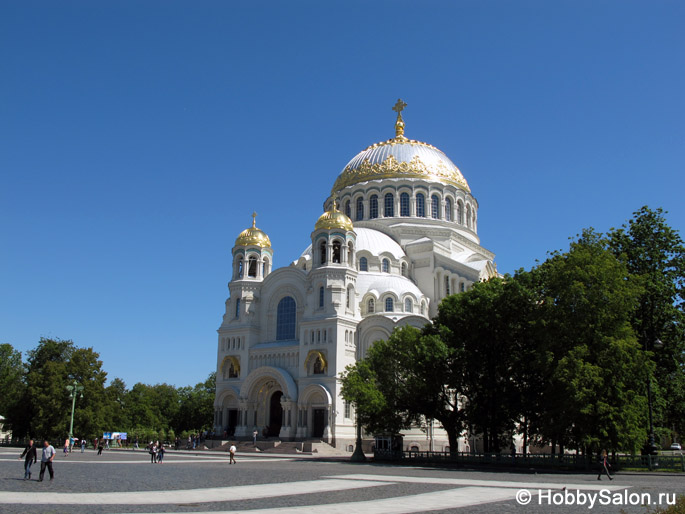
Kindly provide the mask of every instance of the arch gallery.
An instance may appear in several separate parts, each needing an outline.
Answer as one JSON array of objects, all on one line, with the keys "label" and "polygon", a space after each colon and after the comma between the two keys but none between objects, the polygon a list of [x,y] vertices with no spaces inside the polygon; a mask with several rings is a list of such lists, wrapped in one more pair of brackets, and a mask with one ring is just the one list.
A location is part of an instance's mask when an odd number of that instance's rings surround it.
[{"label": "arch gallery", "polygon": [[[477,233],[477,203],[459,169],[436,147],[404,137],[403,103],[398,100],[395,138],[372,145],[354,157],[338,177],[311,234],[311,245],[291,265],[272,271],[273,253],[268,236],[254,223],[239,235],[233,249],[233,267],[225,313],[218,334],[217,383],[215,406],[215,430],[240,438],[250,438],[254,429],[282,440],[320,440],[348,450],[355,437],[353,409],[341,399],[339,373],[362,356],[375,341],[388,338],[394,327],[409,324],[421,328],[437,311],[438,302],[447,295],[466,290],[472,283],[497,275],[492,253],[482,247]],[[406,433],[405,445],[427,449],[426,433],[417,430]],[[434,448],[438,450],[447,444],[445,435],[435,432]]]}]

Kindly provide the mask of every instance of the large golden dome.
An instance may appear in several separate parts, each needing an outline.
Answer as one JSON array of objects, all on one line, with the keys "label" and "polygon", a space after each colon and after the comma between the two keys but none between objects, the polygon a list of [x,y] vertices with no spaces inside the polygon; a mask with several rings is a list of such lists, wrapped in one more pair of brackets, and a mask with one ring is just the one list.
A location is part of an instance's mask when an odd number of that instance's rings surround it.
[{"label": "large golden dome", "polygon": [[395,138],[370,146],[355,156],[345,167],[335,182],[331,192],[338,193],[344,188],[351,185],[367,181],[389,178],[416,178],[436,181],[455,186],[470,193],[468,184],[461,172],[457,167],[442,151],[431,145],[419,141],[407,139],[404,135],[404,122],[401,116],[401,112],[406,105],[399,99],[393,110],[397,110],[396,133]]},{"label": "large golden dome", "polygon": [[256,213],[253,213],[253,222],[251,227],[241,232],[235,242],[235,246],[257,246],[263,248],[271,248],[270,238],[260,229],[256,227]]},{"label": "large golden dome", "polygon": [[320,216],[315,225],[315,230],[326,229],[342,229],[346,231],[353,231],[353,226],[352,222],[348,216],[338,210],[337,208],[335,199],[333,199],[332,208],[325,212]]}]

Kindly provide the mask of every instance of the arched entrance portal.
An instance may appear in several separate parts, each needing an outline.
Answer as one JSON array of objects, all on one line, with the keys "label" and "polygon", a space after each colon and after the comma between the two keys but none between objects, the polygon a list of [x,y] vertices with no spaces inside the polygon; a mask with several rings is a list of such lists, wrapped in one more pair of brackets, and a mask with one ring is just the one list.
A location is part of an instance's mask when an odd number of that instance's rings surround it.
[{"label": "arched entrance portal", "polygon": [[283,419],[283,411],[281,405],[281,399],[283,395],[282,391],[275,391],[272,395],[270,400],[269,423],[268,427],[269,437],[279,437]]}]

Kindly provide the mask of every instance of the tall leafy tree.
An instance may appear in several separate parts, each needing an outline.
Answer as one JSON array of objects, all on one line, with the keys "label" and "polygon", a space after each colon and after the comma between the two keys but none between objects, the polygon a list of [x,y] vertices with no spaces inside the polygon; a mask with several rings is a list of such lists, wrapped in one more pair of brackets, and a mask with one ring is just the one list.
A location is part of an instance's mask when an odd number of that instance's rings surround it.
[{"label": "tall leafy tree", "polygon": [[626,267],[607,248],[607,241],[591,229],[583,232],[566,253],[554,253],[537,270],[541,275],[541,308],[545,308],[550,345],[555,361],[545,403],[549,411],[542,429],[550,437],[590,451],[606,448],[620,450],[635,450],[644,436],[644,418],[645,408],[644,385],[649,367],[629,322],[641,289],[630,276]]},{"label": "tall leafy tree", "polygon": [[[642,348],[648,351],[655,365],[655,388],[656,424],[685,434],[685,317],[683,307],[685,296],[685,247],[680,234],[667,223],[664,210],[644,206],[635,212],[629,222],[609,232],[609,244],[615,255],[624,263],[631,274],[639,279],[643,288],[631,317],[631,322]],[[664,344],[660,347],[654,344],[658,339]]]},{"label": "tall leafy tree", "polygon": [[456,353],[449,348],[438,335],[419,330],[409,325],[394,331],[388,341],[378,341],[368,350],[366,358],[347,368],[342,377],[342,395],[348,401],[355,404],[359,421],[368,432],[394,434],[412,425],[422,424],[426,419],[436,419],[446,431],[452,451],[456,451],[458,438],[463,429],[463,413],[460,407],[458,393],[459,386],[457,382],[461,376]]},{"label": "tall leafy tree", "polygon": [[459,355],[460,391],[464,398],[464,408],[468,425],[483,435],[485,451],[498,451],[504,447],[508,448],[517,421],[522,423],[524,432],[535,415],[536,391],[540,383],[536,376],[536,342],[532,332],[531,315],[536,306],[536,298],[523,279],[507,277],[503,279],[497,278],[477,284],[467,292],[445,298],[440,305],[434,328],[451,349]]},{"label": "tall leafy tree", "polygon": [[23,434],[27,431],[29,418],[22,402],[24,398],[26,389],[25,378],[25,366],[22,360],[21,352],[14,349],[12,345],[6,343],[0,345],[0,413],[5,419],[4,423],[6,428],[12,429],[15,435]]},{"label": "tall leafy tree", "polygon": [[72,402],[66,387],[75,380],[84,387],[82,394],[77,397],[74,419],[74,433],[80,437],[93,437],[100,431],[104,421],[106,404],[103,403],[106,374],[102,369],[102,362],[92,348],[76,348],[72,341],[42,338],[37,347],[29,352],[28,367],[26,377],[27,389],[24,402],[31,407],[32,414],[29,429],[32,436],[54,439],[66,438],[69,430]]}]

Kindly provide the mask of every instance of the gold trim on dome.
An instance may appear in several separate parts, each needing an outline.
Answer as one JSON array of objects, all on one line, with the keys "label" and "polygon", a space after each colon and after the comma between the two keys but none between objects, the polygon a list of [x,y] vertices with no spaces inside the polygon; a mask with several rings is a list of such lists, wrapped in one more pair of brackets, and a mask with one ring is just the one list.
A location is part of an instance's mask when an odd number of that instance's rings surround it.
[{"label": "gold trim on dome", "polygon": [[271,248],[271,243],[269,237],[260,229],[256,227],[256,212],[253,212],[252,217],[253,219],[251,227],[241,232],[235,242],[235,246],[257,246],[263,248]]},{"label": "gold trim on dome", "polygon": [[[346,167],[336,180],[331,191],[339,191],[348,186],[365,181],[389,178],[432,178],[470,192],[470,189],[466,181],[460,173],[442,163],[427,165],[416,155],[408,162],[400,162],[391,154],[383,162],[371,164],[369,160],[365,160],[356,168]],[[365,150],[388,144],[415,144],[435,148],[430,145],[416,141],[403,141],[389,140],[389,141],[373,145]]]}]

